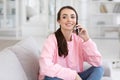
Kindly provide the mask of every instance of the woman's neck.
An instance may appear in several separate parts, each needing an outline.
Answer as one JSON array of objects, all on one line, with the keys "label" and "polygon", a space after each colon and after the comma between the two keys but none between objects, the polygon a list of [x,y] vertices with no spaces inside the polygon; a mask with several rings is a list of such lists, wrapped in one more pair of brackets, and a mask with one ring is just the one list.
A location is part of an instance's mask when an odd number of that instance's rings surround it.
[{"label": "woman's neck", "polygon": [[65,31],[61,29],[61,31],[63,34],[66,40],[67,41],[71,41],[72,39],[72,31]]}]

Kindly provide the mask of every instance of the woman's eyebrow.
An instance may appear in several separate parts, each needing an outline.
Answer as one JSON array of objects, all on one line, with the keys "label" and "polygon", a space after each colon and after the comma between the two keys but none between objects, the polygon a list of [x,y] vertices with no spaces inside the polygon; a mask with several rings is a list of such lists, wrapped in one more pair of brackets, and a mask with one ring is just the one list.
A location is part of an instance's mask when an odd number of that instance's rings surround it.
[{"label": "woman's eyebrow", "polygon": [[77,16],[75,14],[71,14],[73,16]]},{"label": "woman's eyebrow", "polygon": [[67,16],[67,14],[63,14],[62,16]]},{"label": "woman's eyebrow", "polygon": [[[69,14],[64,14],[61,16],[67,16]],[[72,16],[76,14],[71,14]]]}]

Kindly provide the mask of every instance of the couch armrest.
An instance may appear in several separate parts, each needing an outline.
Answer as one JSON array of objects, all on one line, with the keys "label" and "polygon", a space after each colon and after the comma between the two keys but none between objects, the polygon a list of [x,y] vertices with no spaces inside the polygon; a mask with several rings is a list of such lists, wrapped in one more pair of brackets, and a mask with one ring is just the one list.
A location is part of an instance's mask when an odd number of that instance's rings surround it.
[{"label": "couch armrest", "polygon": [[111,62],[107,61],[103,61],[102,65],[104,69],[104,76],[109,77],[113,76],[111,74],[112,70],[112,66]]}]

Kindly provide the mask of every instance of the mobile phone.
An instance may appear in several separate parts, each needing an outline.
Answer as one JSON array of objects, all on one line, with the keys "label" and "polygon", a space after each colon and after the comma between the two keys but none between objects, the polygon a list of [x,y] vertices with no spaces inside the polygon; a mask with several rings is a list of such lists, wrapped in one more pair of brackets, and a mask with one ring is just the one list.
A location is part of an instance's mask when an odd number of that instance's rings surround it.
[{"label": "mobile phone", "polygon": [[77,25],[75,30],[77,35],[78,35],[82,28],[76,28],[78,27]]},{"label": "mobile phone", "polygon": [[78,36],[79,32],[79,29],[76,29],[76,33]]},{"label": "mobile phone", "polygon": [[78,26],[76,26],[76,30],[75,29],[77,36],[79,33],[79,29],[77,29]]}]

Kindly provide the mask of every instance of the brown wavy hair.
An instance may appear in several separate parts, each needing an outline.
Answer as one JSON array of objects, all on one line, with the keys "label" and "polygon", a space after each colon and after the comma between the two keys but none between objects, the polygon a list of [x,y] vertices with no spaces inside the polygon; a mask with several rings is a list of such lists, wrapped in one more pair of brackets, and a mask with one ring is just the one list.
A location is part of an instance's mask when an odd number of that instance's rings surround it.
[{"label": "brown wavy hair", "polygon": [[[62,32],[61,31],[61,24],[60,27],[55,33],[55,34],[57,41],[58,49],[58,53],[60,57],[64,56],[65,58],[68,54],[68,51],[67,42]],[[61,12],[63,9],[70,9],[74,11],[76,15],[76,25],[78,22],[78,15],[75,9],[71,6],[66,6],[62,7],[58,12],[57,15],[57,21],[59,21],[60,20]]]}]

